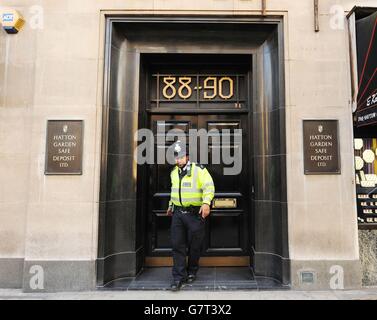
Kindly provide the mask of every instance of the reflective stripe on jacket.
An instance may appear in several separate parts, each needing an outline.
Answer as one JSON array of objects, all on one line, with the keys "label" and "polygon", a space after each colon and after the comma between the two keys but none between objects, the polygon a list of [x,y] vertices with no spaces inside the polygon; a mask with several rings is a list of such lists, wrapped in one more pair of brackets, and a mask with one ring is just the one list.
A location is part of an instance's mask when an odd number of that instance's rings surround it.
[{"label": "reflective stripe on jacket", "polygon": [[188,173],[180,180],[179,171],[179,167],[177,166],[171,171],[171,197],[169,203],[169,207],[173,204],[177,206],[182,206],[186,207],[191,206],[200,206],[204,203],[210,205],[214,195],[215,189],[213,180],[207,169],[200,165],[191,162],[190,174]]}]

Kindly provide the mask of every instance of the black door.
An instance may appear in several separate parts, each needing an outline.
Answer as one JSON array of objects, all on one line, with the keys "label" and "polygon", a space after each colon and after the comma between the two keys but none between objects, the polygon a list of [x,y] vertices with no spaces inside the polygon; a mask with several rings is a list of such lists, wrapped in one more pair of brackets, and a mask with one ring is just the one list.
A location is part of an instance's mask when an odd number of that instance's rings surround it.
[{"label": "black door", "polygon": [[[219,162],[213,163],[212,153],[219,147],[213,140],[209,139],[208,157],[209,163],[205,165],[213,178],[216,190],[214,204],[206,224],[206,236],[203,256],[212,257],[236,257],[249,256],[248,247],[249,235],[247,230],[251,230],[249,223],[250,210],[249,199],[250,182],[248,168],[246,164],[248,153],[248,131],[247,114],[212,114],[190,115],[175,114],[163,115],[151,115],[149,123],[155,137],[155,155],[158,149],[166,150],[172,144],[176,138],[167,136],[164,143],[157,143],[157,133],[166,132],[172,129],[182,129],[188,140],[189,129],[204,129],[208,131],[215,128],[221,133],[221,129],[230,129],[230,139],[224,139],[224,133],[222,133],[220,150],[227,148],[232,156],[242,148],[241,169],[236,175],[224,175],[224,167],[232,168],[234,164],[224,163],[223,158]],[[170,172],[174,166],[167,164],[154,164],[148,166],[149,191],[146,199],[148,203],[147,216],[147,257],[167,257],[171,255],[170,232],[171,218],[165,215],[170,195]],[[242,129],[242,145],[234,142],[235,129]],[[199,160],[203,158],[199,154]]]}]

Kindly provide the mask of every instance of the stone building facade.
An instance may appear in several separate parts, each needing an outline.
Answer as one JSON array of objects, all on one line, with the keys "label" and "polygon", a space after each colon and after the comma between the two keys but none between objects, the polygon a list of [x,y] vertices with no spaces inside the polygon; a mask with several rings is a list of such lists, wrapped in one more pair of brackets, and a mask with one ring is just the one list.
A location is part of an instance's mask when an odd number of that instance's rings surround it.
[{"label": "stone building facade", "polygon": [[[313,289],[360,288],[364,274],[364,284],[376,284],[375,269],[369,262],[376,245],[376,234],[368,230],[359,235],[356,208],[349,32],[346,15],[355,6],[376,6],[376,1],[342,0],[319,0],[318,31],[313,1],[268,0],[263,7],[263,1],[245,0],[208,0],[204,1],[156,0],[59,0],[2,0],[0,6],[16,9],[27,21],[18,34],[0,34],[0,288],[21,288],[25,291],[95,290],[118,278],[135,276],[143,267],[147,253],[143,230],[147,227],[141,211],[145,187],[141,182],[138,167],[132,160],[133,134],[140,127],[143,101],[140,91],[143,61],[154,54],[228,54],[253,56],[252,71],[253,94],[250,109],[251,146],[256,146],[252,156],[255,181],[251,183],[255,191],[249,198],[253,212],[250,228],[250,265],[256,274],[273,279],[293,289]],[[82,175],[45,175],[47,120],[83,120]],[[304,175],[303,120],[337,120],[338,130],[340,174]]]}]

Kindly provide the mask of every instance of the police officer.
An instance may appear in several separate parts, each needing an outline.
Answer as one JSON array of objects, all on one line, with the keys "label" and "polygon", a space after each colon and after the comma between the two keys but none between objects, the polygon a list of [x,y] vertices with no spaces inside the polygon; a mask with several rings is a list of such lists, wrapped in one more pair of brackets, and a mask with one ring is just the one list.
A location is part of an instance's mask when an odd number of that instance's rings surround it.
[{"label": "police officer", "polygon": [[[205,234],[205,219],[210,215],[210,205],[213,198],[215,189],[212,178],[207,169],[201,165],[189,162],[189,157],[185,150],[185,146],[178,140],[174,146],[174,153],[176,165],[171,173],[171,195],[167,212],[167,216],[172,216],[171,233],[173,264],[172,272],[173,280],[171,287],[171,291],[179,291],[184,282],[191,283],[195,280],[197,272],[199,268],[199,261]],[[188,263],[186,267],[186,251],[188,248]]]}]

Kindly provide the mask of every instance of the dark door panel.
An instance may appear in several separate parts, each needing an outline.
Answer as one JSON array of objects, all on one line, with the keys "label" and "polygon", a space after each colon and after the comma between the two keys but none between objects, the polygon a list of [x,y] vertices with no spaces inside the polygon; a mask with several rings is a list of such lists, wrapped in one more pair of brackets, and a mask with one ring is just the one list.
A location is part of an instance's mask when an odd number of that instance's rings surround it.
[{"label": "dark door panel", "polygon": [[[208,140],[208,164],[205,165],[213,177],[216,190],[215,199],[233,199],[237,205],[233,208],[213,208],[206,224],[206,237],[204,247],[204,256],[214,257],[237,256],[249,256],[248,247],[248,232],[249,198],[249,184],[248,173],[246,164],[248,139],[247,132],[247,115],[237,114],[215,115],[179,115],[170,114],[166,115],[150,115],[150,127],[153,131],[155,139],[155,156],[159,147],[165,151],[178,138],[167,135],[164,141],[157,142],[158,133],[166,133],[172,129],[179,129],[185,135],[187,143],[189,139],[189,129],[217,130],[221,133],[220,136],[221,146],[211,136]],[[152,257],[162,257],[171,255],[170,230],[171,217],[164,216],[170,196],[170,173],[173,166],[168,164],[151,164],[148,169],[149,184],[148,205],[148,234],[147,256]],[[233,166],[233,164],[226,164],[221,160],[213,163],[212,152],[223,152],[224,147],[229,149],[231,157],[236,152],[242,151],[242,170],[236,175],[224,175],[224,168]],[[235,142],[236,129],[242,129],[242,145]],[[228,128],[229,132],[224,133],[224,129]],[[202,159],[200,152],[198,159]],[[201,145],[199,140],[197,146]]]},{"label": "dark door panel", "polygon": [[[216,189],[215,199],[230,199],[235,200],[236,206],[230,209],[226,208],[213,208],[207,225],[206,250],[206,254],[210,256],[227,256],[248,255],[248,236],[247,231],[249,207],[249,182],[247,168],[245,160],[247,157],[247,116],[243,115],[231,115],[214,115],[198,116],[198,127],[205,128],[209,133],[212,130],[218,130],[221,134],[221,143],[220,147],[216,141],[209,139],[209,144],[208,157],[209,163],[207,167],[213,178]],[[238,152],[240,156],[240,171],[235,175],[228,175],[224,173],[224,169],[233,167],[234,163],[225,163],[225,159],[221,156],[221,161],[214,163],[213,152],[217,152],[217,156],[225,151],[229,152],[231,159]],[[235,131],[242,130],[242,132]]]},{"label": "dark door panel", "polygon": [[226,252],[232,255],[236,255],[236,253],[243,253],[242,228],[243,212],[219,212],[213,211],[209,222],[208,235],[208,241],[207,252],[219,253],[222,254]]},{"label": "dark door panel", "polygon": [[165,155],[167,150],[179,137],[169,134],[169,131],[178,132],[173,130],[179,130],[185,137],[188,142],[189,130],[197,127],[197,116],[173,115],[155,115],[151,116],[149,125],[153,132],[154,136],[154,146],[155,164],[149,165],[148,171],[149,185],[148,195],[145,199],[148,203],[147,221],[148,225],[147,236],[147,255],[152,256],[169,256],[171,251],[170,234],[170,226],[171,218],[165,215],[170,197],[170,187],[171,189],[170,174],[173,166],[167,163],[163,164],[156,164],[157,159],[158,149],[162,149]]}]

